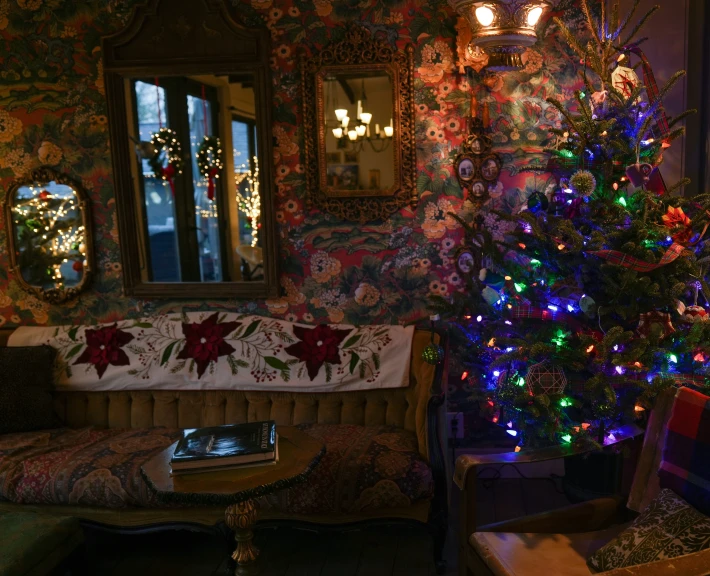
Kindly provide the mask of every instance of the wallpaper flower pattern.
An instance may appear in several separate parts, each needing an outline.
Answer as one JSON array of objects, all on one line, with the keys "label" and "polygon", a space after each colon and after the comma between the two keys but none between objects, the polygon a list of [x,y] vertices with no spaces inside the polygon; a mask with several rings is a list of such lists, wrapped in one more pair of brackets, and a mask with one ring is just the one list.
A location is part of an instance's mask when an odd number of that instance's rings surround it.
[{"label": "wallpaper flower pattern", "polygon": [[[502,155],[506,167],[491,205],[509,209],[524,202],[532,190],[546,186],[547,177],[523,171],[550,140],[550,128],[561,124],[557,112],[544,101],[549,95],[568,102],[579,85],[572,53],[554,34],[524,55],[524,71],[484,77],[475,72],[460,73],[456,63],[455,16],[444,0],[345,0],[231,0],[230,8],[237,19],[249,25],[269,27],[273,43],[274,122],[277,212],[281,247],[282,297],[264,302],[191,302],[130,300],[122,295],[120,259],[100,45],[101,36],[122,28],[136,0],[0,0],[0,39],[4,57],[0,65],[0,186],[5,193],[13,179],[44,163],[81,180],[93,201],[98,275],[91,290],[66,306],[51,306],[23,292],[8,271],[7,243],[0,241],[0,325],[88,323],[113,321],[184,309],[227,309],[246,313],[267,314],[305,323],[406,323],[426,316],[429,294],[448,294],[462,286],[451,257],[464,235],[450,211],[464,216],[472,209],[453,176],[453,159],[464,135],[472,96],[488,106],[496,151]],[[359,226],[306,210],[297,48],[303,45],[313,50],[343,36],[342,24],[358,19],[376,34],[402,47],[411,42],[416,48],[416,119],[419,204],[392,215],[388,220]],[[574,25],[577,15],[567,15]]]}]

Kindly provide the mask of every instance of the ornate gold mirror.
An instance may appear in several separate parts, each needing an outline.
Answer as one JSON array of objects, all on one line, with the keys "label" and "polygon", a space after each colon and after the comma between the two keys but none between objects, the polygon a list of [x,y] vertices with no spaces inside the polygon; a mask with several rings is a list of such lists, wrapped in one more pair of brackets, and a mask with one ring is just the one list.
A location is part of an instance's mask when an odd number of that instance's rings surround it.
[{"label": "ornate gold mirror", "polygon": [[302,56],[301,63],[305,134],[305,147],[309,200],[310,204],[344,219],[362,222],[386,218],[401,207],[416,202],[416,159],[413,98],[413,49],[410,44],[404,52],[384,41],[372,37],[368,30],[353,25],[347,30],[344,41],[320,50],[313,57]]},{"label": "ornate gold mirror", "polygon": [[75,297],[89,284],[94,266],[90,202],[84,190],[71,179],[48,168],[34,170],[27,178],[16,181],[10,188],[5,199],[5,217],[11,268],[21,286],[39,298],[55,304],[62,303]]},{"label": "ornate gold mirror", "polygon": [[247,29],[231,19],[224,2],[215,0],[150,0],[137,8],[125,31],[104,39],[103,47],[125,290],[134,297],[215,298],[264,298],[278,295],[277,242],[273,208],[270,54],[268,29]]}]

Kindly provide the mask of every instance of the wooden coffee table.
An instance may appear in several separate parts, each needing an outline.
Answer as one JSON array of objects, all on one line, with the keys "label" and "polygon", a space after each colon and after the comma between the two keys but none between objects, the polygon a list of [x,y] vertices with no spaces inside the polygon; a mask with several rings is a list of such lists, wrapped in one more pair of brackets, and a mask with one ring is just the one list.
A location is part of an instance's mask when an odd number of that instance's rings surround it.
[{"label": "wooden coffee table", "polygon": [[209,472],[176,476],[170,476],[170,460],[174,452],[177,442],[154,457],[141,467],[141,473],[148,486],[156,493],[159,501],[163,503],[226,506],[225,521],[228,527],[234,531],[237,545],[232,557],[237,563],[235,576],[249,576],[257,573],[256,562],[259,553],[253,542],[253,528],[257,515],[255,499],[304,481],[325,453],[325,445],[294,427],[277,427],[279,446],[279,462],[274,465],[267,465],[217,472]]}]

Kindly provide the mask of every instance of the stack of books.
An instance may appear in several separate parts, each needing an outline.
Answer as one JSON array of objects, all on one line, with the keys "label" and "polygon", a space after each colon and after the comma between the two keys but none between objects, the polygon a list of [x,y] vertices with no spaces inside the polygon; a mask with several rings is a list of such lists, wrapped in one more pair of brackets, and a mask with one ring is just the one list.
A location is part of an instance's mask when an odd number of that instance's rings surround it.
[{"label": "stack of books", "polygon": [[212,472],[278,463],[278,438],[275,421],[260,422],[185,430],[182,438],[178,443],[171,460],[172,475]]}]

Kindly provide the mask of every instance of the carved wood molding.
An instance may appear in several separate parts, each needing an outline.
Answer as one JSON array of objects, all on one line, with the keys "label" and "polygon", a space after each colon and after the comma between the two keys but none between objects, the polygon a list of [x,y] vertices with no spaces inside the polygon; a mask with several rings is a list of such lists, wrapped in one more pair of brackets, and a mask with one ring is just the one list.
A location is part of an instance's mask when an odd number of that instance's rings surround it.
[{"label": "carved wood molding", "polygon": [[[307,184],[307,200],[309,208],[315,207],[348,221],[364,222],[385,219],[404,206],[417,204],[415,120],[413,88],[414,68],[414,48],[409,44],[403,52],[387,42],[372,37],[370,31],[357,25],[352,25],[347,29],[344,40],[319,50],[311,57],[301,53],[302,99],[304,119],[306,180]],[[326,68],[328,72],[385,71],[392,79],[394,91],[393,111],[394,133],[393,139],[394,155],[395,183],[391,189],[374,195],[368,191],[354,191],[346,196],[340,194],[336,196],[326,191],[325,130],[322,93],[323,73]]]}]

